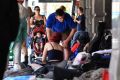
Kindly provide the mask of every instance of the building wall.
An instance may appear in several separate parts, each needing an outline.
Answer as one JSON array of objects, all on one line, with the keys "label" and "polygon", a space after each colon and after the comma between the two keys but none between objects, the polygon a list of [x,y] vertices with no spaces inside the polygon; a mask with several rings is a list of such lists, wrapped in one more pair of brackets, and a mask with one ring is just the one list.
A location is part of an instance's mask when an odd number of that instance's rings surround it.
[{"label": "building wall", "polygon": [[46,16],[47,18],[48,16],[48,15],[54,12],[56,12],[54,11],[62,5],[64,5],[66,8],[66,13],[67,11],[70,15],[72,11],[72,2],[64,3],[66,2],[58,3],[46,3],[48,2],[44,3],[46,2],[42,3],[41,3],[37,0],[28,0],[28,6],[30,6],[34,12],[34,7],[37,6],[39,6],[41,10],[40,13],[41,14]]},{"label": "building wall", "polygon": [[86,22],[87,31],[90,32],[91,35],[96,32],[96,26],[98,25],[98,21],[104,21],[108,24],[105,26],[108,26],[106,27],[111,29],[111,6],[112,8],[111,4],[111,0],[83,0],[85,1],[81,0],[79,1],[81,2],[85,5],[83,5],[85,10]]},{"label": "building wall", "polygon": [[109,72],[110,74],[110,80],[120,80],[120,0],[113,0],[112,3],[112,37],[113,35],[112,40],[112,55],[111,59]]},{"label": "building wall", "polygon": [[39,3],[38,0],[28,0],[28,6],[30,6],[34,12],[34,8],[35,6],[39,6],[40,8],[40,14],[45,15],[46,11],[46,3]]},{"label": "building wall", "polygon": [[[80,0],[80,6],[84,8],[85,15],[86,17],[86,24],[87,30],[90,34],[92,37],[92,34],[96,32],[96,27],[98,23],[98,21],[106,21],[107,25],[107,28],[111,28],[111,1],[113,0]],[[54,8],[58,8],[59,6],[63,4],[66,5],[68,6],[66,6],[69,11],[68,11],[71,15],[72,9],[72,3],[64,3],[58,4],[60,3],[55,3],[53,4],[54,3],[39,3],[38,0],[28,0],[28,7],[29,5],[32,9],[33,10],[35,5],[40,6],[41,10],[41,14],[44,15],[48,16],[49,14],[55,11],[55,9],[54,10],[50,8],[52,8],[52,7]],[[54,4],[56,4],[58,6],[55,6]],[[53,7],[53,6],[54,5],[54,6],[56,7]],[[71,13],[70,11],[71,9]]]},{"label": "building wall", "polygon": [[106,14],[105,19],[107,26],[108,29],[112,29],[112,12],[111,14],[112,10],[112,0],[105,0],[105,10]]}]

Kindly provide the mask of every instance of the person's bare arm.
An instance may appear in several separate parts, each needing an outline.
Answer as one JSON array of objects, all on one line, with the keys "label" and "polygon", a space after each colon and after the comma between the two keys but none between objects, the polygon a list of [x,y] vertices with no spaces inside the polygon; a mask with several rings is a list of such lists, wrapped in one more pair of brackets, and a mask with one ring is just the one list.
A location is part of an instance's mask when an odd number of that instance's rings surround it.
[{"label": "person's bare arm", "polygon": [[46,17],[44,15],[44,28],[46,24]]},{"label": "person's bare arm", "polygon": [[31,27],[30,22],[30,17],[28,17],[27,20],[27,33],[29,36],[30,25]]},{"label": "person's bare arm", "polygon": [[69,42],[72,38],[75,32],[76,32],[76,28],[73,28],[70,33],[66,40],[63,41],[63,47],[67,47],[67,46]]},{"label": "person's bare arm", "polygon": [[35,45],[37,49],[38,50],[39,50],[39,46],[38,43],[35,43]]},{"label": "person's bare arm", "polygon": [[42,63],[45,64],[46,64],[47,51],[47,44],[46,42],[43,52],[42,59]]},{"label": "person's bare arm", "polygon": [[79,25],[81,22],[81,20],[77,20],[75,17],[74,22],[77,22]]},{"label": "person's bare arm", "polygon": [[44,44],[42,43],[40,43],[40,49],[43,50]]},{"label": "person's bare arm", "polygon": [[30,27],[33,28],[34,27],[33,24],[33,17],[31,17],[30,20]]},{"label": "person's bare arm", "polygon": [[76,21],[79,25],[81,22],[80,20],[76,20]]},{"label": "person's bare arm", "polygon": [[88,47],[89,49],[90,43],[89,41],[85,46],[84,45],[83,51],[87,51]]},{"label": "person's bare arm", "polygon": [[50,35],[51,37],[52,32],[50,28],[46,28],[46,30],[48,41],[50,40]]}]

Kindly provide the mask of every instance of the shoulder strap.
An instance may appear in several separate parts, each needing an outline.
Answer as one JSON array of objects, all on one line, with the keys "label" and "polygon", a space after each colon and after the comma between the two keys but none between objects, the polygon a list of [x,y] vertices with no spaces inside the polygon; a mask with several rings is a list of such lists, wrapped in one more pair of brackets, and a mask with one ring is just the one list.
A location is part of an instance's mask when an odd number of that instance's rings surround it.
[{"label": "shoulder strap", "polygon": [[51,42],[50,43],[50,45],[52,46],[53,50],[54,48]]}]

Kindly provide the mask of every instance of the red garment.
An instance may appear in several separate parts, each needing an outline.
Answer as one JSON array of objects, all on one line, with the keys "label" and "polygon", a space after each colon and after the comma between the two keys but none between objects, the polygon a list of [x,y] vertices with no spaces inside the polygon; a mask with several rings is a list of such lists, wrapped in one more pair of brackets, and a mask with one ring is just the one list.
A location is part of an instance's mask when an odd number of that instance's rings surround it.
[{"label": "red garment", "polygon": [[76,42],[78,43],[76,43],[72,46],[71,51],[74,53],[76,50],[80,45],[80,43]]},{"label": "red garment", "polygon": [[35,27],[34,31],[33,29],[33,34],[37,33],[35,32],[40,32],[44,34],[45,34],[45,31],[43,25],[39,27]]},{"label": "red garment", "polygon": [[105,69],[103,72],[102,76],[102,80],[109,80],[109,74],[108,70]]}]

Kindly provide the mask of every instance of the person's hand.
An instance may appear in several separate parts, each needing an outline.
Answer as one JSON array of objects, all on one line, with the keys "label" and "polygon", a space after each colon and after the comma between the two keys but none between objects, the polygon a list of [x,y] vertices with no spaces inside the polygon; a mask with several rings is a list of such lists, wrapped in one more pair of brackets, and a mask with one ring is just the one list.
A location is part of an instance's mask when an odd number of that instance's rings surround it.
[{"label": "person's hand", "polygon": [[62,44],[64,48],[67,48],[68,46],[69,41],[68,40],[64,40]]},{"label": "person's hand", "polygon": [[31,25],[31,28],[34,28],[35,26],[36,25]]},{"label": "person's hand", "polygon": [[74,18],[74,22],[77,22],[76,18],[75,20]]},{"label": "person's hand", "polygon": [[43,66],[45,64],[47,64],[46,61],[42,61]]}]

